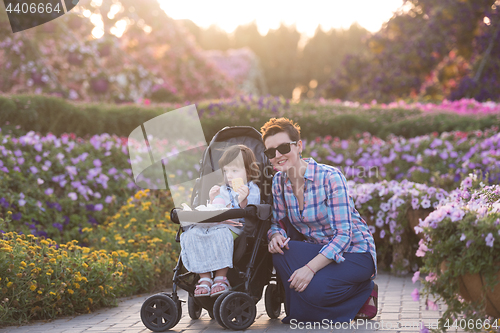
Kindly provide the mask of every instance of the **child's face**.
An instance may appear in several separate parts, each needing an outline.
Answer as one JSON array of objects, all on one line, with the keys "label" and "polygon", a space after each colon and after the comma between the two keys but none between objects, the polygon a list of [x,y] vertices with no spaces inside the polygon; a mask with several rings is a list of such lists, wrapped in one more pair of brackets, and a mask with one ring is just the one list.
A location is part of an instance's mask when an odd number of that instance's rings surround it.
[{"label": "child's face", "polygon": [[247,177],[246,173],[245,168],[234,164],[230,164],[232,165],[227,165],[223,167],[223,171],[225,178],[229,183],[230,182],[234,179],[239,178],[241,178],[245,184],[247,181]]}]

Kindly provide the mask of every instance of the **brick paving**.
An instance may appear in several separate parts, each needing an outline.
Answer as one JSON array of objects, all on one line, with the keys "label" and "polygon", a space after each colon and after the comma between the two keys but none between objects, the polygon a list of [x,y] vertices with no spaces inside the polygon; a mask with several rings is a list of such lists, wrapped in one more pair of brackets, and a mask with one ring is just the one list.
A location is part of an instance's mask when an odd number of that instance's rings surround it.
[{"label": "brick paving", "polygon": [[[257,305],[257,316],[255,322],[246,330],[253,333],[276,332],[291,332],[295,331],[310,332],[406,332],[420,332],[419,328],[415,327],[415,323],[423,323],[427,326],[437,325],[437,320],[445,309],[444,305],[440,303],[438,311],[426,310],[423,299],[418,302],[412,300],[411,293],[416,287],[420,289],[420,284],[414,285],[411,280],[411,275],[398,277],[385,273],[380,273],[376,279],[379,289],[379,311],[376,317],[372,320],[352,324],[345,323],[343,328],[327,325],[314,328],[306,327],[302,328],[295,325],[285,325],[278,319],[269,319],[266,313],[263,298]],[[111,332],[115,333],[124,332],[130,333],[141,332],[152,332],[143,325],[139,314],[143,301],[151,295],[142,295],[120,299],[118,307],[102,309],[90,314],[62,318],[47,322],[34,322],[24,326],[14,327],[5,327],[0,329],[0,333],[58,333],[69,332],[73,333],[88,332]],[[188,316],[187,303],[183,303],[182,316],[180,322],[170,331],[191,333],[200,332],[209,333],[230,331],[219,326],[215,320],[211,320],[207,312],[203,310],[201,317],[197,320],[193,320]],[[178,294],[181,300],[187,300],[187,292],[180,290]],[[284,309],[279,319],[284,317]],[[453,329],[447,332],[455,332]]]}]

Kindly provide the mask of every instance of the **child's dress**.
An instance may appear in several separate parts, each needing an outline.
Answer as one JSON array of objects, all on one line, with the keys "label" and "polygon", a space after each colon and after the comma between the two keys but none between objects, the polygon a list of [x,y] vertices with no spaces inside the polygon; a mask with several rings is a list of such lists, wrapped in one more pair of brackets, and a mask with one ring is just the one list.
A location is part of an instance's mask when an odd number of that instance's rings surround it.
[{"label": "child's dress", "polygon": [[[196,273],[203,273],[215,271],[227,267],[233,268],[233,254],[234,240],[232,231],[239,235],[243,231],[243,227],[230,226],[226,224],[206,227],[202,223],[191,226],[181,234],[180,238],[181,246],[181,256],[183,264],[188,271]],[[237,193],[228,186],[221,186],[220,194],[216,197],[223,197],[226,206],[230,204],[230,208],[240,208],[237,198]],[[247,198],[247,205],[252,204],[260,204],[260,190],[258,186],[251,181],[247,185],[249,188],[249,194]],[[244,223],[243,218],[240,222]]]}]

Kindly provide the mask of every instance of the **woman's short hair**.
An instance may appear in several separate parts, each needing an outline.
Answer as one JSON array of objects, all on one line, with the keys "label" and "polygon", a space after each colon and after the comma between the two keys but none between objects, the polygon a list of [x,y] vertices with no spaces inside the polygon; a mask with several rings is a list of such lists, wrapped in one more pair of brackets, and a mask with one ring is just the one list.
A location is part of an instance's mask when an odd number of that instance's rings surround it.
[{"label": "woman's short hair", "polygon": [[261,127],[261,131],[262,137],[264,142],[269,137],[282,132],[286,132],[292,141],[300,141],[300,127],[298,124],[287,118],[282,117],[280,118],[272,118]]},{"label": "woman's short hair", "polygon": [[[234,145],[227,148],[219,160],[219,166],[221,170],[228,165],[236,165],[245,169],[247,177],[247,182],[252,181],[255,183],[258,183],[260,176],[260,169],[255,156],[252,150],[244,145],[240,144],[238,145]],[[236,157],[241,153],[242,159]]]}]

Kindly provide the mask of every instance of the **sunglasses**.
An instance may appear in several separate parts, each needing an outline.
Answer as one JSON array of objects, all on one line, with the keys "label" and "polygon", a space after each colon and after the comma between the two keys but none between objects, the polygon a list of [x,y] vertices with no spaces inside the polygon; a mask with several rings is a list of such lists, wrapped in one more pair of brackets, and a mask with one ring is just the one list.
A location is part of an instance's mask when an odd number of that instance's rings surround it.
[{"label": "sunglasses", "polygon": [[291,144],[297,144],[297,141],[292,141],[294,142],[283,143],[278,146],[279,147],[274,148],[270,148],[264,151],[264,154],[270,159],[272,159],[276,157],[276,151],[278,151],[283,155],[289,153],[291,150]]}]

